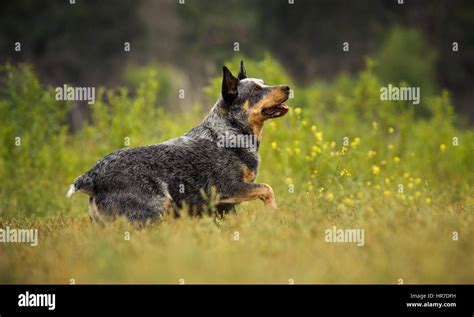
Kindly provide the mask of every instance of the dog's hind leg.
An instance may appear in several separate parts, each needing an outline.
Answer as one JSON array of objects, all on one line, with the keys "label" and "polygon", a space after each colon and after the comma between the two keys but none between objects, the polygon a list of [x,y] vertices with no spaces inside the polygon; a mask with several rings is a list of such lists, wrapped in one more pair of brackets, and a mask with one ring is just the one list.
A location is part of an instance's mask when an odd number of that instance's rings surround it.
[{"label": "dog's hind leg", "polygon": [[233,204],[227,204],[221,203],[216,206],[216,211],[218,215],[222,217],[226,215],[231,213],[235,214],[236,212],[235,205]]},{"label": "dog's hind leg", "polygon": [[266,184],[259,184],[244,182],[236,184],[229,190],[228,188],[225,193],[221,193],[221,198],[219,201],[220,204],[235,204],[247,201],[258,199],[262,200],[264,204],[269,206],[273,209],[277,209],[277,206],[272,188]]},{"label": "dog's hind leg", "polygon": [[140,222],[144,223],[149,220],[153,222],[162,218],[163,214],[169,212],[172,208],[172,201],[170,196],[165,193],[161,194],[155,193],[151,194],[143,192],[119,191],[121,192],[105,193],[97,196],[95,200],[99,214],[108,219],[113,219],[117,216],[125,216],[130,222]]},{"label": "dog's hind leg", "polygon": [[89,213],[91,221],[95,221],[99,223],[103,223],[102,222],[98,208],[94,197],[90,197],[89,200],[89,206],[88,204]]}]

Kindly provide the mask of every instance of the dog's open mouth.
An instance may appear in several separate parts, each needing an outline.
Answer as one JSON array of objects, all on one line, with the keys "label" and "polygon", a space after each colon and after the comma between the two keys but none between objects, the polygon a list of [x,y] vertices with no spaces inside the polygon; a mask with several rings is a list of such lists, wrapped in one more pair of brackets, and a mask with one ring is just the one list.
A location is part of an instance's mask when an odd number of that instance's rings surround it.
[{"label": "dog's open mouth", "polygon": [[263,115],[270,118],[274,118],[279,117],[284,115],[288,112],[289,108],[287,105],[282,103],[283,104],[279,104],[269,107],[263,109],[262,112]]}]

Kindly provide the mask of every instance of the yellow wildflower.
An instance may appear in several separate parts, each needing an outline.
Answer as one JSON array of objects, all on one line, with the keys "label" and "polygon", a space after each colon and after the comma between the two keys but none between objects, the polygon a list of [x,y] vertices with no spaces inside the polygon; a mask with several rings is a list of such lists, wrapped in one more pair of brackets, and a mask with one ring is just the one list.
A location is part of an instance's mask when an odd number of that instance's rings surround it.
[{"label": "yellow wildflower", "polygon": [[351,176],[350,172],[346,169],[344,169],[340,172],[340,176],[345,176],[345,175],[349,177]]},{"label": "yellow wildflower", "polygon": [[349,198],[344,198],[343,201],[344,204],[349,207],[353,207],[355,204],[353,199]]},{"label": "yellow wildflower", "polygon": [[351,147],[355,149],[360,144],[361,140],[359,137],[355,137],[353,141],[350,144]]},{"label": "yellow wildflower", "polygon": [[312,146],[312,152],[313,152],[317,154],[321,153],[321,148],[316,145]]},{"label": "yellow wildflower", "polygon": [[369,158],[370,158],[376,155],[377,152],[372,150],[369,150],[368,153],[367,152]]},{"label": "yellow wildflower", "polygon": [[330,202],[333,201],[334,197],[333,193],[329,192],[328,192],[325,197],[326,200]]},{"label": "yellow wildflower", "polygon": [[372,172],[375,176],[376,175],[380,173],[380,167],[379,167],[375,165],[373,165],[372,168]]},{"label": "yellow wildflower", "polygon": [[322,141],[323,139],[323,134],[320,130],[320,132],[316,132],[315,135],[315,136],[318,141]]}]

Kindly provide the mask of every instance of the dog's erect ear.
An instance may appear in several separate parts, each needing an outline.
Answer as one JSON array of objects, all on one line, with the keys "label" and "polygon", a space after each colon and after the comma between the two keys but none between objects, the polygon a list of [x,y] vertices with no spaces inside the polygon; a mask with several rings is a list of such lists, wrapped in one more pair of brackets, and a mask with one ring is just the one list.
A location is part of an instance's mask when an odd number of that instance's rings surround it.
[{"label": "dog's erect ear", "polygon": [[233,76],[229,69],[225,66],[223,66],[223,73],[222,92],[222,96],[225,102],[232,103],[237,97],[238,92],[237,88],[238,82],[239,80]]},{"label": "dog's erect ear", "polygon": [[240,67],[238,75],[238,79],[241,80],[247,78],[246,73],[246,71],[243,60],[241,60],[240,65]]}]

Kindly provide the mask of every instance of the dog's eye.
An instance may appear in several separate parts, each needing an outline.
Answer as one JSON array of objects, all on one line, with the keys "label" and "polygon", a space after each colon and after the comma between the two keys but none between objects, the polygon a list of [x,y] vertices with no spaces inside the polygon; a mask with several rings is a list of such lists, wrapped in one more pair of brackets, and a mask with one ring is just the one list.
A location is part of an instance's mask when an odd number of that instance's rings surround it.
[{"label": "dog's eye", "polygon": [[261,91],[262,89],[262,87],[258,85],[257,84],[254,88],[254,91],[257,92]]}]

